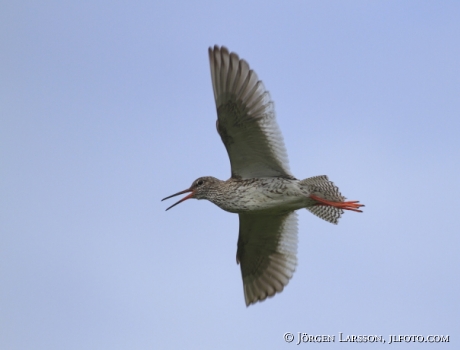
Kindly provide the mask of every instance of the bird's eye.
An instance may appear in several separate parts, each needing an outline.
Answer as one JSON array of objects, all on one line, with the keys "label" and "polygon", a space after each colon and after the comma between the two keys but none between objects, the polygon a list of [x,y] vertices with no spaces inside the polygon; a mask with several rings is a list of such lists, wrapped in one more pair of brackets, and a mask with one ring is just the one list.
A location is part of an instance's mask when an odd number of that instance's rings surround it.
[{"label": "bird's eye", "polygon": [[199,180],[197,183],[197,186],[201,186],[203,184],[203,180]]}]

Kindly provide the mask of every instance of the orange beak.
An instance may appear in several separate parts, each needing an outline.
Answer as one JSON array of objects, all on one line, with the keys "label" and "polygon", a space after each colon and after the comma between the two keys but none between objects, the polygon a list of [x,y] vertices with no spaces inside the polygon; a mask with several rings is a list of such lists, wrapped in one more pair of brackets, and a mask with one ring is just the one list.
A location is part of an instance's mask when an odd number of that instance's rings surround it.
[{"label": "orange beak", "polygon": [[194,194],[194,191],[191,189],[188,189],[184,190],[169,196],[162,199],[162,201],[184,193],[191,192],[191,193],[183,198],[166,209],[166,211],[177,205],[182,202],[188,199],[193,198]]}]

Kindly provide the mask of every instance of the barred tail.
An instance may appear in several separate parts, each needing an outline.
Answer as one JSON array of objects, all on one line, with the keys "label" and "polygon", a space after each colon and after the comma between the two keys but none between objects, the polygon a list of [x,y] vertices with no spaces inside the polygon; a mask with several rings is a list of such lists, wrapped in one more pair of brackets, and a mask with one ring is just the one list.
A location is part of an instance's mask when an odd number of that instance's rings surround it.
[{"label": "barred tail", "polygon": [[[310,193],[325,199],[329,201],[339,202],[343,202],[346,198],[342,196],[337,186],[334,185],[333,182],[329,181],[327,176],[323,175],[324,176],[317,176],[305,179],[300,181],[301,185],[307,186]],[[337,224],[339,219],[343,213],[342,209],[336,207],[323,205],[317,205],[305,208],[315,215],[325,220],[334,224]]]}]

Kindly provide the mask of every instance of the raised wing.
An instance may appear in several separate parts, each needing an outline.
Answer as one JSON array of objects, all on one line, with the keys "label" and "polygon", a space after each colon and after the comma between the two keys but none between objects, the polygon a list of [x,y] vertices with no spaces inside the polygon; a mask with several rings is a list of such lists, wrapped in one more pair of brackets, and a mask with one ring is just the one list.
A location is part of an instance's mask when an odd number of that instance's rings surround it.
[{"label": "raised wing", "polygon": [[297,264],[296,254],[297,250],[297,216],[295,212],[282,215],[263,215],[239,214],[240,223],[237,256],[237,261],[241,264],[245,301],[247,306],[267,298],[281,292],[288,283],[294,272]]},{"label": "raised wing", "polygon": [[231,163],[232,177],[244,179],[258,177],[274,177],[279,176],[292,178],[289,168],[287,155],[282,136],[276,121],[273,103],[269,93],[245,60],[240,60],[237,54],[229,52],[227,48],[215,46],[209,49],[209,55],[212,81],[218,117],[217,124],[217,130],[227,150]]}]

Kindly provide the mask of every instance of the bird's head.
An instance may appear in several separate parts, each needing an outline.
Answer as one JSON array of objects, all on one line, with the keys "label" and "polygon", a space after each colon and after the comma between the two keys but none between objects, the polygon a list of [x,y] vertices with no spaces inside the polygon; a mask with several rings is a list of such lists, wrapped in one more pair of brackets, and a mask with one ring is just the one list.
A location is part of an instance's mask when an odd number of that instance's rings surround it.
[{"label": "bird's head", "polygon": [[207,176],[205,177],[201,177],[195,180],[189,188],[162,199],[162,201],[173,197],[182,194],[190,192],[191,193],[183,198],[166,209],[168,210],[180,203],[186,200],[191,198],[200,199],[208,199],[210,194],[214,191],[217,186],[221,181],[213,177]]}]

